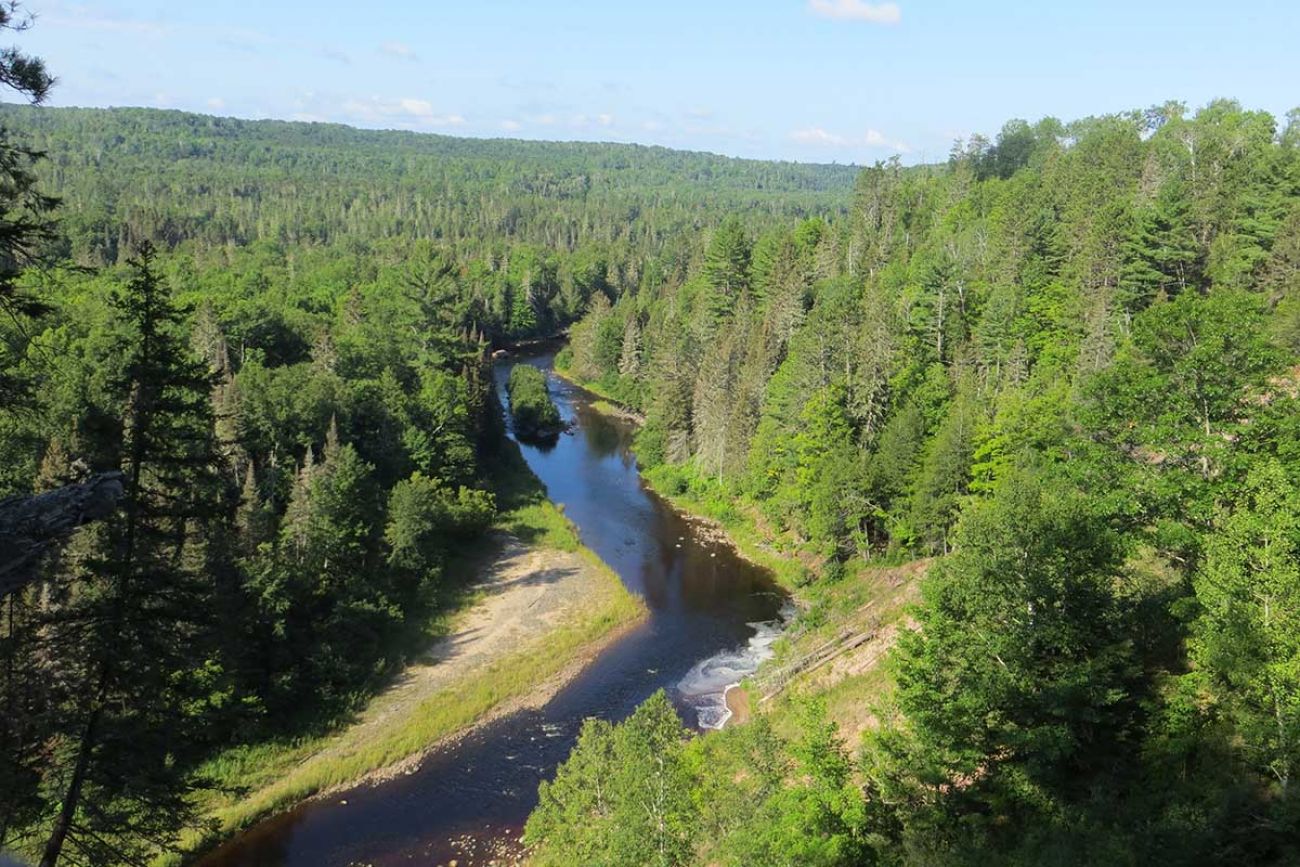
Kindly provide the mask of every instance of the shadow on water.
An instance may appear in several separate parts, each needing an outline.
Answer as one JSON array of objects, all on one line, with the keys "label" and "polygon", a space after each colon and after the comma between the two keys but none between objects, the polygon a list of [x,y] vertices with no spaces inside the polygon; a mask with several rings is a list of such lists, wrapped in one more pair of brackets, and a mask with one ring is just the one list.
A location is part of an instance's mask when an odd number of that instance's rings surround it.
[{"label": "shadow on water", "polygon": [[[689,724],[717,722],[722,688],[729,679],[739,679],[771,642],[784,598],[763,570],[739,558],[729,547],[700,537],[690,524],[642,484],[631,449],[632,424],[593,411],[588,394],[550,374],[549,386],[569,429],[547,446],[521,444],[522,456],[577,527],[582,538],[651,609],[647,620],[613,645],[541,709],[518,712],[487,725],[428,758],[416,773],[379,785],[364,787],[302,806],[261,823],[202,860],[203,867],[442,863],[455,859],[463,866],[510,861],[526,816],[536,803],[537,787],[568,754],[585,717],[621,720],[656,689],[666,688]],[[500,362],[494,370],[499,394],[513,363],[529,363],[549,372],[552,354]]]}]

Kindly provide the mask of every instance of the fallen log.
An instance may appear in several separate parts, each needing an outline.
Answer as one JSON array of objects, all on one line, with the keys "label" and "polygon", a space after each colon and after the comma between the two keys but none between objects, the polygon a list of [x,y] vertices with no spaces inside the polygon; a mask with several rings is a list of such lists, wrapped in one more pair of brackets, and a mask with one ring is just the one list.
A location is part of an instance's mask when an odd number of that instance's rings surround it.
[{"label": "fallen log", "polygon": [[85,481],[35,495],[8,497],[0,501],[0,598],[34,581],[39,563],[43,554],[82,525],[105,518],[115,510],[125,491],[124,475],[116,470],[93,475]]}]

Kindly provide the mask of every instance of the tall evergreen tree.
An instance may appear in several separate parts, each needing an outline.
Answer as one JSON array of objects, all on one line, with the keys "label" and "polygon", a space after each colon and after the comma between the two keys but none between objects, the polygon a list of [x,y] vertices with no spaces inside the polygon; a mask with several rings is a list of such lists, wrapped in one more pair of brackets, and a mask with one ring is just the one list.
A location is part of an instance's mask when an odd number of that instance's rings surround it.
[{"label": "tall evergreen tree", "polygon": [[60,710],[55,755],[45,774],[53,811],[41,867],[55,867],[71,844],[79,863],[134,859],[155,846],[166,846],[192,817],[182,759],[194,749],[193,691],[198,685],[186,675],[204,666],[204,575],[183,552],[206,534],[210,525],[223,518],[209,394],[211,379],[203,363],[191,355],[182,315],[155,274],[152,249],[146,244],[133,262],[134,276],[113,302],[123,333],[124,375],[114,388],[122,406],[123,465],[127,491],[120,515],[109,522],[74,578],[82,584],[53,625],[56,665],[81,681],[70,706]]},{"label": "tall evergreen tree", "polygon": [[890,801],[911,803],[920,832],[954,840],[973,833],[962,845],[990,845],[1001,829],[1021,828],[1070,801],[1085,797],[1098,779],[1119,770],[1136,715],[1137,672],[1124,613],[1113,588],[1123,553],[1117,539],[1077,495],[1061,488],[1053,478],[1022,470],[1004,480],[991,500],[972,505],[958,527],[956,551],[925,578],[918,628],[901,639],[897,661],[898,700],[907,725],[880,734],[877,777]]}]

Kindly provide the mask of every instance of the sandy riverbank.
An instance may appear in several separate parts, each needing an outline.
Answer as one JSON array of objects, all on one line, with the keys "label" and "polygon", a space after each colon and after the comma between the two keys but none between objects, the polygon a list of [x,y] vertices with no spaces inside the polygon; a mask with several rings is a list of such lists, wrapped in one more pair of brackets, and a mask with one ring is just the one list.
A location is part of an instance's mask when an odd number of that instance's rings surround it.
[{"label": "sandy riverbank", "polygon": [[[512,537],[505,537],[499,554],[491,563],[477,589],[483,597],[458,619],[452,633],[435,643],[425,656],[408,667],[387,690],[376,696],[359,721],[345,732],[337,749],[347,749],[346,742],[368,742],[389,728],[395,728],[429,701],[443,696],[455,701],[457,687],[481,674],[490,674],[493,665],[525,650],[554,652],[548,639],[557,631],[598,611],[621,589],[608,586],[615,579],[576,553],[526,546]],[[519,693],[503,698],[469,725],[434,742],[422,750],[347,784],[378,781],[417,770],[424,755],[490,721],[521,708],[539,707],[582,671],[603,649],[640,618],[625,621],[572,651],[561,669]]]},{"label": "sandy riverbank", "polygon": [[724,727],[728,727],[745,724],[750,719],[750,705],[748,693],[739,685],[728,687],[724,695],[727,707],[730,712]]},{"label": "sandy riverbank", "polygon": [[304,801],[416,771],[431,752],[516,709],[541,706],[616,639],[643,619],[645,608],[592,553],[526,545],[513,536],[500,534],[496,551],[487,561],[475,586],[475,601],[456,617],[449,632],[403,670],[388,687],[374,697],[351,725],[283,754],[268,756],[255,784],[238,799],[207,808],[220,824],[219,838]]}]

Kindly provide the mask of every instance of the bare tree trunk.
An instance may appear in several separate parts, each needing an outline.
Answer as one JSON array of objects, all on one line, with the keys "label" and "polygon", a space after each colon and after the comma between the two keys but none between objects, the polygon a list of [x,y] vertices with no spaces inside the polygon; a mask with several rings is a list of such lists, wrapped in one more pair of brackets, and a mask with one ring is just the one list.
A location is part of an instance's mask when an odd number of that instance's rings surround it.
[{"label": "bare tree trunk", "polygon": [[104,688],[107,682],[108,672],[106,664],[101,671],[99,687],[78,747],[78,754],[69,785],[44,850],[39,867],[56,867],[65,841],[70,830],[80,801],[82,789],[89,770],[91,754],[96,742],[98,725],[102,711]]}]

